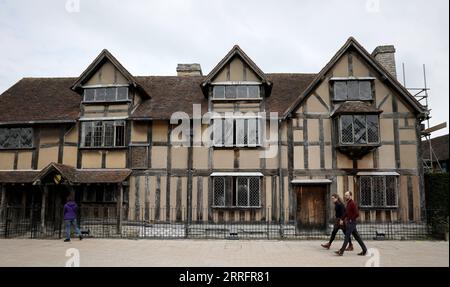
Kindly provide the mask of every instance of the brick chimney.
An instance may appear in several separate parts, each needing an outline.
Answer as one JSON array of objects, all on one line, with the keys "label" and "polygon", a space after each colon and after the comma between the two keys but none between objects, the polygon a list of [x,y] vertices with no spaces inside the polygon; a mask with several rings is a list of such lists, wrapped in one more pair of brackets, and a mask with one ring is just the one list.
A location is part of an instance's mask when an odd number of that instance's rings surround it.
[{"label": "brick chimney", "polygon": [[395,57],[395,53],[396,51],[394,46],[392,45],[382,45],[384,46],[379,46],[375,48],[376,49],[372,52],[372,56],[389,72],[395,77],[393,78],[397,78],[396,68]]},{"label": "brick chimney", "polygon": [[180,76],[202,76],[202,72],[200,64],[196,63],[192,63],[194,64],[178,64],[177,67],[177,75]]}]

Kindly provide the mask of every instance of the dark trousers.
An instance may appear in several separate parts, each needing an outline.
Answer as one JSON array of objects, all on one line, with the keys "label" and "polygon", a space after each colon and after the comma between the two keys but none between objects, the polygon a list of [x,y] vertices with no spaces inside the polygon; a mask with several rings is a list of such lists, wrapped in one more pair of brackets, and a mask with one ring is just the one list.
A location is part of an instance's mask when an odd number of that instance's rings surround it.
[{"label": "dark trousers", "polygon": [[363,252],[367,252],[367,248],[361,238],[356,228],[356,222],[352,220],[353,221],[348,221],[346,225],[345,239],[342,248],[340,249],[343,253],[347,247],[348,243],[349,244],[351,236],[353,235],[354,238],[362,248]]},{"label": "dark trousers", "polygon": [[[329,242],[330,246],[334,240],[336,235],[338,232],[341,228],[345,236],[346,230],[344,225],[340,225],[339,222],[336,222],[334,225]],[[351,237],[349,240],[349,244],[352,245],[351,241]]]}]

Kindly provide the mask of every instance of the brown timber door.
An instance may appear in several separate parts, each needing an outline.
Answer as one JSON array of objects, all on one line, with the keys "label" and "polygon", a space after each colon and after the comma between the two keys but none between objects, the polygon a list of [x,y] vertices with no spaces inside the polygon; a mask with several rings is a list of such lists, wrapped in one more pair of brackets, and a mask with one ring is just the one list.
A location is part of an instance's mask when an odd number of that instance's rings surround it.
[{"label": "brown timber door", "polygon": [[297,224],[299,229],[324,228],[326,225],[326,195],[327,187],[324,185],[313,185],[309,186],[299,186],[297,189]]}]

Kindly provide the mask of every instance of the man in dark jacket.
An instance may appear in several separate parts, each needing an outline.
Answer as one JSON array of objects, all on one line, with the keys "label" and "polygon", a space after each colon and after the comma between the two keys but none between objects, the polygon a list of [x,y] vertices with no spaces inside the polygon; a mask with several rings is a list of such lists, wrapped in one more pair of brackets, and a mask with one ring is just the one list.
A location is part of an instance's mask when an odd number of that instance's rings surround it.
[{"label": "man in dark jacket", "polygon": [[64,206],[64,217],[66,228],[66,238],[63,242],[70,242],[71,227],[72,225],[74,226],[76,235],[78,236],[81,241],[82,239],[81,233],[77,225],[77,219],[76,221],[78,207],[75,201],[71,198],[69,198],[67,202]]},{"label": "man in dark jacket", "polygon": [[[338,194],[334,194],[331,196],[331,200],[335,205],[335,222],[331,236],[329,242],[325,244],[321,244],[321,246],[327,249],[328,249],[332,246],[331,245],[334,240],[337,233],[341,228],[344,234],[345,234],[344,216],[345,214],[345,206]],[[347,247],[346,251],[353,251],[353,246],[350,239],[348,249]]]},{"label": "man in dark jacket", "polygon": [[345,239],[343,245],[340,250],[334,252],[341,257],[346,249],[346,248],[350,241],[350,237],[353,235],[354,238],[362,248],[362,252],[358,253],[358,255],[365,256],[367,252],[367,249],[360,236],[356,228],[356,220],[359,216],[359,212],[357,207],[352,198],[352,194],[349,190],[345,194],[345,199],[347,203],[346,210],[344,217],[345,222],[346,226]]}]

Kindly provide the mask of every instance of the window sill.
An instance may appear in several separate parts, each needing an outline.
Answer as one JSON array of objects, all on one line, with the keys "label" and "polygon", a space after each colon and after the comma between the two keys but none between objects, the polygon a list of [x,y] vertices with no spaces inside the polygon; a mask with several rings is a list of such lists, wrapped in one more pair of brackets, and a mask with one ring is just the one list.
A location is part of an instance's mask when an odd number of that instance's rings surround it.
[{"label": "window sill", "polygon": [[34,147],[25,147],[23,148],[0,148],[0,151],[22,151],[33,150],[36,148]]},{"label": "window sill", "polygon": [[256,149],[264,147],[262,145],[258,145],[256,146],[213,146],[214,149],[219,149],[217,150],[224,149],[248,149],[252,150],[250,149]]},{"label": "window sill", "polygon": [[129,100],[112,101],[99,101],[95,102],[87,101],[82,101],[81,104],[86,105],[96,105],[113,104],[120,104],[131,103],[131,100],[127,99]]},{"label": "window sill", "polygon": [[219,210],[245,210],[256,209],[260,209],[263,207],[261,206],[253,206],[249,207],[241,206],[243,207],[231,206],[211,206],[211,208]]},{"label": "window sill", "polygon": [[126,146],[122,147],[77,147],[81,150],[123,150],[129,148]]},{"label": "window sill", "polygon": [[381,207],[376,207],[364,206],[360,206],[360,211],[368,211],[385,210],[395,210],[399,208],[398,206]]},{"label": "window sill", "polygon": [[211,101],[216,102],[230,102],[241,101],[245,101],[258,102],[264,100],[261,98],[211,98]]},{"label": "window sill", "polygon": [[357,147],[355,148],[360,147],[377,147],[381,146],[381,143],[377,143],[361,144],[344,144],[341,143],[337,144],[337,147]]}]

